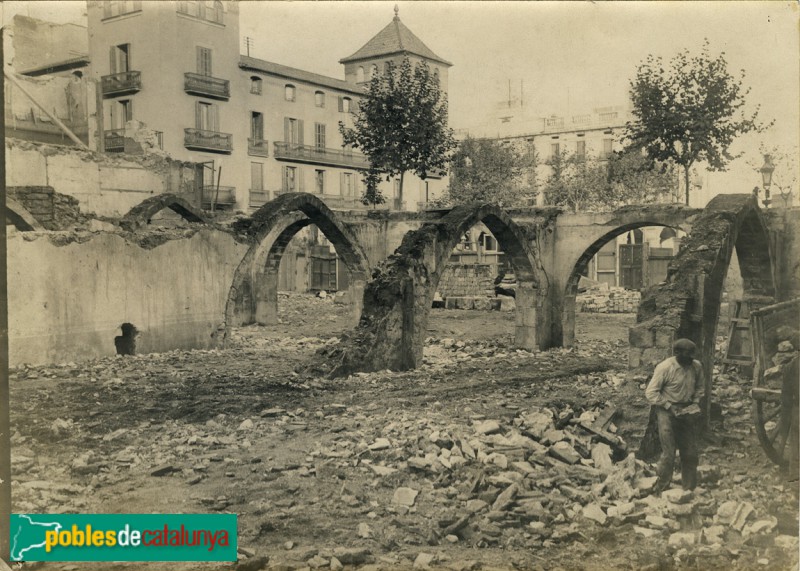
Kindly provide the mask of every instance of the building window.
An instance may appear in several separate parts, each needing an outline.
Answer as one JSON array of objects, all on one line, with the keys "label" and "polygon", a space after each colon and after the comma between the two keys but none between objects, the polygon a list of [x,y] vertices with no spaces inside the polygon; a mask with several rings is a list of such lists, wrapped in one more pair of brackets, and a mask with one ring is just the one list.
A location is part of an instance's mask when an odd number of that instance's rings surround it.
[{"label": "building window", "polygon": [[325,187],[325,170],[315,170],[315,189],[317,194],[323,194]]},{"label": "building window", "polygon": [[262,79],[253,75],[250,79],[250,94],[262,95]]},{"label": "building window", "polygon": [[284,122],[284,140],[287,144],[294,145],[303,145],[303,121],[298,119],[285,117]]},{"label": "building window", "polygon": [[259,112],[251,112],[250,125],[250,136],[254,141],[258,141],[263,140],[264,136],[264,127],[263,114]]},{"label": "building window", "polygon": [[607,138],[603,140],[603,158],[608,158],[612,155],[613,149],[613,139]]},{"label": "building window", "polygon": [[107,0],[103,2],[104,18],[110,18],[127,14],[141,11],[141,1],[109,1]]},{"label": "building window", "polygon": [[123,129],[128,121],[133,120],[132,105],[132,100],[124,99],[122,100],[116,100],[111,102],[110,111],[110,123],[113,129]]},{"label": "building window", "polygon": [[285,101],[295,101],[296,97],[296,90],[295,86],[290,84],[285,84]]},{"label": "building window", "polygon": [[551,158],[555,159],[559,157],[560,153],[560,144],[558,143],[552,143],[551,146]]},{"label": "building window", "polygon": [[251,185],[250,189],[253,190],[261,191],[264,189],[263,178],[263,163],[257,162],[251,162]]},{"label": "building window", "polygon": [[315,91],[315,103],[316,107],[320,107],[323,108],[325,107],[325,93],[321,91]]},{"label": "building window", "polygon": [[488,234],[482,232],[479,237],[479,242],[482,246],[484,251],[489,252],[493,252],[497,251],[497,243],[496,239],[492,236]]},{"label": "building window", "polygon": [[377,64],[373,64],[371,67],[370,79],[377,77],[379,72],[378,73],[378,68]]},{"label": "building window", "polygon": [[349,113],[351,110],[351,106],[352,100],[348,97],[339,97],[339,111],[342,112]]},{"label": "building window", "polygon": [[285,166],[283,169],[283,188],[284,192],[297,192],[297,168],[295,167]]},{"label": "building window", "polygon": [[211,131],[215,132],[219,130],[218,119],[218,108],[215,104],[199,101],[196,104],[196,128],[200,130]]},{"label": "building window", "polygon": [[353,196],[354,192],[354,178],[352,173],[341,173],[341,195],[347,197]]},{"label": "building window", "polygon": [[177,4],[177,12],[183,14],[211,22],[221,24],[224,22],[224,7],[221,1],[218,0],[214,1],[179,1]]},{"label": "building window", "polygon": [[584,141],[577,141],[576,146],[576,156],[581,159],[585,159],[586,157],[586,142]]},{"label": "building window", "polygon": [[357,70],[357,82],[362,84],[365,80],[365,73],[364,68],[363,66],[359,66]]},{"label": "building window", "polygon": [[384,62],[384,74],[387,75],[391,73],[392,66],[392,62],[388,61],[386,62]]},{"label": "building window", "polygon": [[110,74],[124,73],[130,71],[130,62],[131,48],[130,44],[119,44],[121,45],[111,46],[110,51]]},{"label": "building window", "polygon": [[326,146],[326,125],[319,123],[315,123],[315,147],[318,149],[324,149]]},{"label": "building window", "polygon": [[206,76],[212,76],[212,50],[208,48],[197,46],[196,50],[197,60],[197,73]]}]

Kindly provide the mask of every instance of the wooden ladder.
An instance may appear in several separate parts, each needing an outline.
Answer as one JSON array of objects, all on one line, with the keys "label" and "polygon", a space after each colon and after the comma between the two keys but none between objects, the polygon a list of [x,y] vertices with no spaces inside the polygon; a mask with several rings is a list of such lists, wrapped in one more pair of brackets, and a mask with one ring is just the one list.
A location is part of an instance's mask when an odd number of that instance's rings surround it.
[{"label": "wooden ladder", "polygon": [[752,339],[752,332],[750,328],[750,312],[760,307],[774,303],[774,299],[767,297],[758,297],[754,296],[735,301],[734,314],[731,318],[725,356],[722,360],[724,371],[734,366],[752,367],[754,363]]}]

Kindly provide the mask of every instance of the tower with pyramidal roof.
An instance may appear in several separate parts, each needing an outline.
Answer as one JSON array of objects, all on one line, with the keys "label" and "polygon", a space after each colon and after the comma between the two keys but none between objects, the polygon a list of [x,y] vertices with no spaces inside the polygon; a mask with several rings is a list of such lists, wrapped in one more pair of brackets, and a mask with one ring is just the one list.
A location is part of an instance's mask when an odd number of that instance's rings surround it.
[{"label": "tower with pyramidal roof", "polygon": [[392,21],[362,47],[350,56],[341,59],[340,63],[345,66],[345,78],[348,82],[364,85],[369,82],[372,76],[377,73],[383,73],[389,61],[398,66],[404,57],[408,56],[413,66],[420,61],[426,61],[434,74],[438,74],[442,91],[447,95],[447,75],[452,63],[438,56],[399,19],[399,9],[396,5],[394,9],[395,14]]}]

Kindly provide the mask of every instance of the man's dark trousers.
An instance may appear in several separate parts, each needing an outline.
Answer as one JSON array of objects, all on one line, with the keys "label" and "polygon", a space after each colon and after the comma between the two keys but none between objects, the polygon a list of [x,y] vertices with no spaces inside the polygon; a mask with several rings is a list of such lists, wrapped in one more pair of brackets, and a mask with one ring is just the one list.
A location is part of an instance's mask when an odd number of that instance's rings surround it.
[{"label": "man's dark trousers", "polygon": [[692,416],[682,417],[675,416],[663,407],[655,406],[660,443],[662,451],[657,467],[657,474],[658,478],[654,491],[659,492],[669,487],[673,474],[676,448],[680,453],[682,484],[683,489],[695,489],[697,482],[697,475],[698,455],[696,437],[696,421]]}]

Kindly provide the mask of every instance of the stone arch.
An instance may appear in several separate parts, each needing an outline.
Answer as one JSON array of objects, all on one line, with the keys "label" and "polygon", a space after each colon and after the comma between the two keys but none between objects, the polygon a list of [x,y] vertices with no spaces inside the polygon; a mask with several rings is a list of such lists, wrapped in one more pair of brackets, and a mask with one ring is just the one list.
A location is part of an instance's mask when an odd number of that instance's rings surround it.
[{"label": "stone arch", "polygon": [[16,200],[6,196],[5,207],[5,211],[6,221],[11,223],[20,231],[40,231],[44,230],[43,226],[37,221],[29,211]]},{"label": "stone arch", "polygon": [[183,198],[175,194],[167,193],[150,197],[131,209],[120,221],[120,225],[123,229],[134,231],[148,224],[150,219],[157,213],[165,208],[169,208],[190,222],[195,222],[204,223],[206,218],[193,206]]},{"label": "stone arch", "polygon": [[575,327],[576,297],[580,278],[591,260],[607,243],[628,232],[650,226],[659,226],[687,232],[691,231],[693,221],[701,211],[674,205],[662,206],[627,206],[607,216],[611,217],[597,226],[602,234],[598,236],[596,231],[589,239],[593,241],[581,251],[582,244],[578,243],[578,250],[573,250],[572,254],[566,254],[567,262],[566,268],[568,272],[563,292],[560,326],[554,327],[554,344],[569,347],[574,345]]},{"label": "stone arch", "polygon": [[252,323],[267,325],[277,324],[278,315],[278,272],[283,254],[291,239],[302,229],[314,223],[334,246],[339,257],[346,265],[351,274],[350,293],[354,322],[360,317],[361,304],[368,266],[368,261],[355,236],[324,203],[319,197],[307,193],[286,193],[265,204],[250,217],[252,222],[249,232],[252,238],[252,244],[236,269],[226,306],[225,320],[226,328]]},{"label": "stone arch", "polygon": [[334,375],[383,369],[406,370],[415,368],[421,364],[427,321],[435,292],[452,250],[465,232],[480,221],[495,235],[502,250],[508,255],[518,280],[515,343],[529,349],[546,348],[550,336],[543,334],[549,327],[546,311],[541,311],[540,303],[544,297],[538,290],[540,281],[531,244],[533,239],[532,232],[515,223],[505,211],[493,204],[473,204],[456,207],[442,218],[406,234],[399,248],[375,270],[365,292],[362,316],[354,335],[344,343],[333,371]]},{"label": "stone arch", "polygon": [[[750,194],[736,195],[719,195],[710,202],[695,222],[692,230],[682,242],[680,251],[669,267],[667,281],[645,291],[637,317],[637,323],[629,332],[629,367],[633,369],[644,368],[651,370],[653,366],[671,354],[671,346],[675,339],[686,337],[696,342],[705,373],[706,394],[710,395],[713,371],[713,359],[722,290],[733,250],[736,250],[741,272],[745,299],[757,300],[765,303],[774,302],[776,294],[772,246],[766,226],[755,197]],[[704,413],[707,421],[710,411],[710,399],[706,399]]]}]

